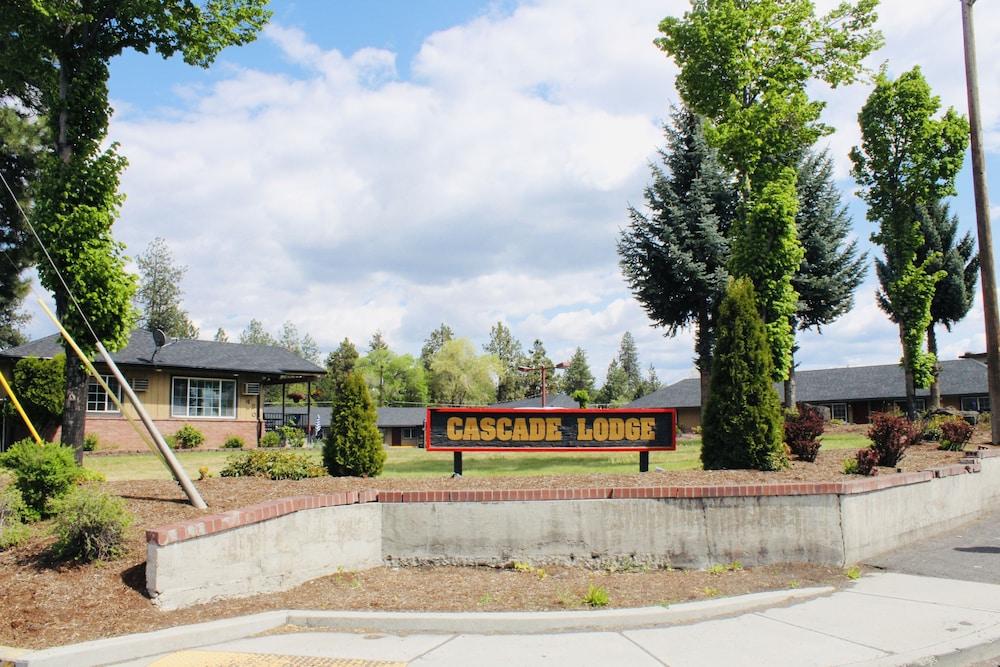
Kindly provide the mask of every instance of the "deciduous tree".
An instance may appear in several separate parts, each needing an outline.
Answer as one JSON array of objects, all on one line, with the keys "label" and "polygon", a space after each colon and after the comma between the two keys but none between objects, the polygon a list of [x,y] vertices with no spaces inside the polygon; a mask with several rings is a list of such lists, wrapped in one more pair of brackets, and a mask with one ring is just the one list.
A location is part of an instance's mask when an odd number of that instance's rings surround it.
[{"label": "deciduous tree", "polygon": [[493,402],[496,398],[496,377],[499,371],[499,362],[491,355],[476,356],[474,345],[468,339],[460,338],[446,342],[433,358],[430,383],[432,400],[437,403],[461,405],[479,405]]},{"label": "deciduous tree", "polygon": [[432,358],[441,348],[446,342],[454,338],[454,334],[451,328],[443,322],[439,327],[430,333],[421,350],[420,358],[426,370],[430,370]]},{"label": "deciduous tree", "polygon": [[491,329],[489,342],[483,346],[483,350],[497,359],[499,363],[499,372],[497,392],[497,401],[502,402],[512,401],[524,398],[527,394],[526,378],[517,368],[528,364],[527,358],[524,354],[521,343],[512,334],[509,328],[501,322],[497,322]]},{"label": "deciduous tree", "polygon": [[879,304],[899,327],[903,353],[908,413],[911,419],[915,417],[915,388],[929,386],[937,359],[924,350],[924,342],[932,320],[931,307],[936,285],[946,274],[939,269],[941,257],[934,252],[921,260],[917,255],[924,241],[918,211],[953,193],[955,176],[961,167],[968,140],[968,122],[951,108],[937,119],[940,101],[931,91],[919,68],[915,67],[893,81],[884,70],[878,75],[875,87],[859,115],[863,145],[852,149],[853,175],[861,187],[861,194],[868,206],[868,218],[879,226],[871,241],[880,245],[884,253],[882,275],[889,279],[880,291]]}]

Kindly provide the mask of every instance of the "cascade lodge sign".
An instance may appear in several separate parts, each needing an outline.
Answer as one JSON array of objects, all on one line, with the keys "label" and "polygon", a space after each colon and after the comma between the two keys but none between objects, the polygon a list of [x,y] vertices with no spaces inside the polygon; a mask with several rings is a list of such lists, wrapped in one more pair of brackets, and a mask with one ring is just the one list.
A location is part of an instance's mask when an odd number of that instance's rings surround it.
[{"label": "cascade lodge sign", "polygon": [[511,410],[454,408],[429,408],[426,414],[425,447],[427,451],[577,451],[583,449],[602,451],[656,451],[676,449],[676,412],[672,409],[515,409]]}]

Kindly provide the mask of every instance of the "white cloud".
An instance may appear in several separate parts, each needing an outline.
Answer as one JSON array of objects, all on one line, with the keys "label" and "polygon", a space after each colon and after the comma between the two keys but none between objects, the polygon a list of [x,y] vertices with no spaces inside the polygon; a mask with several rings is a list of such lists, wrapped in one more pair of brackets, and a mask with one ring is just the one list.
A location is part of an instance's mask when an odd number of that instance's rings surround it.
[{"label": "white cloud", "polygon": [[[624,330],[636,335],[643,364],[654,363],[662,380],[689,376],[694,342],[689,330],[670,340],[653,328],[619,276],[614,245],[629,202],[641,203],[648,162],[662,143],[660,125],[676,95],[672,83],[677,68],[652,45],[659,19],[689,6],[680,0],[619,3],[542,0],[523,3],[508,15],[492,13],[428,37],[411,65],[412,79],[400,79],[394,52],[369,47],[350,54],[320,47],[301,29],[271,25],[264,36],[278,57],[300,68],[293,74],[231,66],[212,87],[178,89],[177,108],[116,116],[111,132],[131,161],[122,186],[129,195],[117,233],[136,255],[155,235],[167,238],[179,262],[188,265],[185,304],[206,337],[223,325],[233,337],[254,317],[274,330],[289,318],[330,350],[346,335],[362,348],[373,331],[381,328],[398,351],[417,353],[424,337],[441,322],[482,344],[496,320],[506,321],[525,346],[542,337],[552,358],[568,357],[577,345],[586,349],[594,373],[601,378]],[[889,0],[880,9],[888,45],[872,62],[888,59],[893,73],[920,62],[945,103],[965,109],[957,8],[930,1]],[[818,335],[804,335],[799,360],[806,366],[887,362],[899,356],[893,325],[873,305],[870,285],[853,312]],[[977,5],[984,123],[994,133],[1000,113],[1000,42],[985,37],[1000,31],[1000,8]],[[846,150],[857,142],[856,115],[869,89],[861,84],[837,91],[817,90],[829,103],[825,119],[841,129],[828,140],[842,176],[847,176]],[[976,342],[973,324],[942,336],[942,351]]]}]

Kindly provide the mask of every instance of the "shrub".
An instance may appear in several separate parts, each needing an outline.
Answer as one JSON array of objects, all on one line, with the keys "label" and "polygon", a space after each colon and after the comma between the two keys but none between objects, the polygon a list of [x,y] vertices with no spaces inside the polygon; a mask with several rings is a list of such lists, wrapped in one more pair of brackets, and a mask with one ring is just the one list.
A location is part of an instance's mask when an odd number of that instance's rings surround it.
[{"label": "shrub", "polygon": [[796,411],[786,412],[784,424],[784,440],[793,454],[802,461],[814,462],[821,444],[818,438],[824,432],[824,422],[821,413],[811,406],[803,405]]},{"label": "shrub", "polygon": [[944,415],[935,415],[925,420],[922,435],[922,439],[926,441],[939,442],[942,437],[941,425],[950,418]]},{"label": "shrub", "polygon": [[305,442],[305,434],[303,430],[291,424],[286,424],[280,428],[280,437],[285,446],[296,448],[300,448],[304,446]]},{"label": "shrub", "polygon": [[10,486],[0,491],[0,550],[4,550],[19,544],[27,538],[29,532],[25,522],[28,518],[28,510],[16,487]]},{"label": "shrub", "polygon": [[59,558],[86,562],[110,560],[125,554],[126,529],[133,523],[133,518],[127,511],[122,500],[88,488],[78,488],[53,503],[55,518],[53,529],[57,539],[51,550]]},{"label": "shrub", "polygon": [[277,431],[267,431],[260,439],[259,446],[265,448],[275,448],[282,446],[281,437]]},{"label": "shrub", "polygon": [[378,476],[382,471],[386,455],[381,436],[376,425],[376,411],[363,378],[359,373],[351,372],[334,399],[331,410],[331,424],[323,449],[323,464],[332,476]]},{"label": "shrub", "polygon": [[844,467],[844,472],[848,474],[856,474],[866,476],[874,476],[878,474],[878,453],[872,448],[865,448],[858,451],[855,458],[846,460]]},{"label": "shrub", "polygon": [[0,465],[10,469],[14,473],[15,484],[28,508],[28,519],[35,520],[49,515],[47,507],[49,502],[65,494],[86,475],[75,462],[74,451],[71,447],[48,443],[43,447],[29,438],[16,443],[6,452],[0,456]]},{"label": "shrub", "polygon": [[922,429],[917,423],[911,422],[903,416],[887,413],[874,413],[867,435],[872,442],[871,449],[875,451],[878,457],[876,465],[895,467],[904,456],[906,449],[920,440],[922,436]]},{"label": "shrub", "polygon": [[710,391],[703,419],[702,465],[706,469],[744,469],[775,470],[787,467],[788,461],[782,437],[782,410],[772,383],[773,364],[765,327],[757,308],[753,285],[748,279],[742,278],[731,281],[719,308],[716,346],[713,358]]},{"label": "shrub", "polygon": [[83,447],[83,451],[88,452],[93,452],[98,448],[99,444],[99,440],[96,434],[89,433],[85,435],[84,440]]},{"label": "shrub", "polygon": [[581,409],[587,408],[590,400],[590,393],[585,389],[578,389],[572,393],[571,398],[578,404]]},{"label": "shrub", "polygon": [[940,426],[941,432],[941,442],[939,449],[954,451],[961,451],[971,438],[975,428],[962,418],[955,418],[950,420],[942,422]]},{"label": "shrub", "polygon": [[205,436],[196,428],[188,424],[184,424],[181,428],[176,431],[173,437],[176,447],[182,449],[191,449],[199,446],[205,441]]},{"label": "shrub", "polygon": [[226,466],[218,474],[223,477],[264,477],[275,480],[286,479],[296,480],[311,477],[326,476],[326,469],[318,464],[307,453],[287,451],[268,451],[257,449],[227,458]]},{"label": "shrub", "polygon": [[39,428],[43,429],[58,422],[63,412],[65,397],[65,354],[58,354],[51,359],[41,359],[33,357],[22,358],[14,365],[12,381],[13,388],[32,422]]},{"label": "shrub", "polygon": [[223,444],[223,448],[242,449],[245,445],[243,438],[234,435],[227,438]]},{"label": "shrub", "polygon": [[608,605],[610,600],[607,590],[601,586],[590,585],[586,594],[583,598],[583,603],[592,607],[604,607]]}]

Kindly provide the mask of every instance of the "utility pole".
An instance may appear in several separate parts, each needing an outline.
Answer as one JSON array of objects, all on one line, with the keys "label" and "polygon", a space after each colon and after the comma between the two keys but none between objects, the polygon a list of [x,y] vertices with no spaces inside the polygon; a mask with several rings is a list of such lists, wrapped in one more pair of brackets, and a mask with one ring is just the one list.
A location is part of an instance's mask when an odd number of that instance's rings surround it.
[{"label": "utility pole", "polygon": [[991,414],[991,442],[1000,445],[1000,420],[992,413],[1000,409],[1000,343],[997,298],[987,184],[982,142],[982,129],[979,109],[978,82],[972,8],[976,0],[960,0],[962,7],[962,15],[964,46],[971,142],[972,167],[977,225],[985,326],[988,385]]}]

